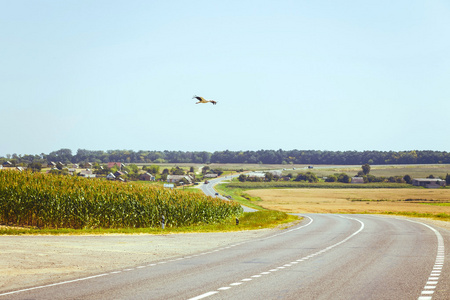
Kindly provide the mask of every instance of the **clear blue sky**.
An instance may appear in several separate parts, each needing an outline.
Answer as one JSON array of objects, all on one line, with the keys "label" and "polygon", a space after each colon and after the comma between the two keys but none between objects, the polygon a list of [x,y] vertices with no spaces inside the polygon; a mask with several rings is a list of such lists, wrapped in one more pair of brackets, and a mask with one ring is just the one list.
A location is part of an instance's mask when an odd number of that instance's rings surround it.
[{"label": "clear blue sky", "polygon": [[[193,151],[281,149],[332,150],[427,150],[450,151],[449,117],[450,113],[450,7],[449,1],[222,1],[37,1],[0,1],[0,74],[1,124],[0,155],[48,153],[62,148],[98,150],[128,149],[133,150],[170,150]],[[217,105],[195,103],[194,94],[218,101]]]}]

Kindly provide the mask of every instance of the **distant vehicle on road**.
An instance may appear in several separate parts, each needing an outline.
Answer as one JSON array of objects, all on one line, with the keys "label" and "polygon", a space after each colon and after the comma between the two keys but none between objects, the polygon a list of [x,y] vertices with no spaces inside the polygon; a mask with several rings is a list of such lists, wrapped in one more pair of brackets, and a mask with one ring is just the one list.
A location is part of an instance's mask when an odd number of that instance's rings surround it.
[{"label": "distant vehicle on road", "polygon": [[204,183],[207,184],[210,182],[207,180],[206,179]]},{"label": "distant vehicle on road", "polygon": [[220,194],[216,192],[215,195],[218,196]]}]

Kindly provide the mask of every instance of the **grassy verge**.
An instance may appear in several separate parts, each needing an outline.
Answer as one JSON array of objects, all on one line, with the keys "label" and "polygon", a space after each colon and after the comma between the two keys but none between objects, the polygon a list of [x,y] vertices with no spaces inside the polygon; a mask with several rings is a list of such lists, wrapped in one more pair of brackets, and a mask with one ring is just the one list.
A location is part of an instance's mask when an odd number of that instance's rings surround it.
[{"label": "grassy verge", "polygon": [[284,225],[288,226],[289,223],[298,222],[300,218],[282,212],[274,211],[259,211],[254,213],[244,213],[239,218],[239,225],[236,225],[236,219],[233,218],[219,224],[188,226],[174,228],[168,227],[164,229],[160,228],[131,228],[109,229],[103,229],[99,228],[93,229],[47,229],[23,228],[13,227],[15,228],[0,227],[0,235],[92,235],[115,234],[170,234],[192,232],[223,232],[251,230],[266,228],[273,228]]},{"label": "grassy verge", "polygon": [[262,200],[258,197],[253,197],[247,194],[244,189],[238,188],[233,188],[226,184],[219,184],[215,186],[215,188],[221,195],[228,195],[232,197],[232,200],[237,202],[241,204],[242,205],[252,208],[260,210],[266,210],[266,209],[260,206],[259,206],[257,202]]},{"label": "grassy verge", "polygon": [[410,217],[423,218],[428,218],[443,221],[450,221],[450,214],[442,213],[428,213],[410,212],[406,211],[400,212],[395,212],[387,211],[380,214],[394,215],[398,215]]}]

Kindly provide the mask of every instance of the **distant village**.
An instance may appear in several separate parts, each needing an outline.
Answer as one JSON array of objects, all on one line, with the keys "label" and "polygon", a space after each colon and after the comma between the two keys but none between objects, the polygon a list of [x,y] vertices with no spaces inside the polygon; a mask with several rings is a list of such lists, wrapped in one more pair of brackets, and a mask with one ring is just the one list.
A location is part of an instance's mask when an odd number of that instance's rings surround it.
[{"label": "distant village", "polygon": [[127,164],[119,162],[112,162],[101,165],[97,163],[69,164],[64,164],[61,162],[49,162],[45,165],[24,167],[22,166],[14,166],[10,161],[5,161],[0,165],[0,169],[23,171],[31,168],[35,171],[44,172],[49,174],[53,174],[73,176],[78,176],[88,178],[103,178],[108,180],[125,182],[128,181],[161,181],[178,185],[193,184],[196,182],[215,178],[222,174],[223,170],[212,170],[208,167],[201,168],[198,172],[194,172],[193,166],[188,170],[178,167],[167,168],[160,171],[160,166],[155,165],[138,167],[136,164]]}]

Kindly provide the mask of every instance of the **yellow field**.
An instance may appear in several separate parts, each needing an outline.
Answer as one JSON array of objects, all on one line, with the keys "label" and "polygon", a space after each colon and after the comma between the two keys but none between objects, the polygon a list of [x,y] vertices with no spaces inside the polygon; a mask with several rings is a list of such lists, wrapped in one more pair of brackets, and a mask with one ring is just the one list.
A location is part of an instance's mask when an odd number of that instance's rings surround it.
[{"label": "yellow field", "polygon": [[[450,206],[445,206],[429,205],[416,202],[425,202],[429,201],[444,202],[450,202],[450,190],[446,189],[335,189],[264,189],[260,190],[249,190],[245,192],[253,197],[259,197],[262,201],[257,204],[268,209],[299,213],[372,213],[395,212],[409,212],[437,214],[442,213],[450,214]],[[404,201],[409,199],[413,201]]]}]

